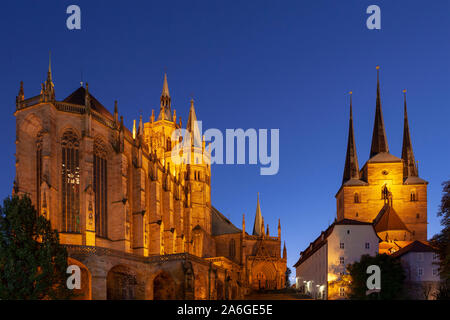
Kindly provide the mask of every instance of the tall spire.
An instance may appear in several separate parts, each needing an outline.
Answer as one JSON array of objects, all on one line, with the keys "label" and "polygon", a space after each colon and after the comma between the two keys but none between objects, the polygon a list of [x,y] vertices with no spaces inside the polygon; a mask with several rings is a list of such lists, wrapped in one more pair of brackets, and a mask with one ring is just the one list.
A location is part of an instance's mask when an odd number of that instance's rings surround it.
[{"label": "tall spire", "polygon": [[164,77],[163,87],[160,99],[160,113],[157,119],[158,120],[164,120],[173,121],[171,109],[171,99],[168,86],[167,78],[167,74],[165,72]]},{"label": "tall spire", "polygon": [[253,231],[253,235],[261,236],[263,233],[262,229],[262,225],[263,221],[260,206],[259,195],[259,191],[257,197],[257,206],[256,211],[254,224]]},{"label": "tall spire", "polygon": [[47,78],[45,82],[43,90],[44,98],[45,101],[53,101],[55,98],[54,84],[52,80],[51,61],[51,54],[49,51],[49,63],[47,75]]},{"label": "tall spire", "polygon": [[346,157],[343,178],[343,183],[349,180],[354,179],[359,179],[359,168],[357,156],[355,140],[354,133],[353,121],[352,106],[352,92],[350,92],[350,114],[349,125],[348,140]]},{"label": "tall spire", "polygon": [[190,104],[190,108],[189,115],[186,128],[190,135],[190,140],[191,146],[200,147],[202,147],[202,140],[195,111],[194,102],[193,98],[192,100],[191,98]]},{"label": "tall spire", "polygon": [[415,161],[410,134],[407,112],[406,94],[406,90],[403,90],[404,96],[404,127],[403,138],[402,153],[402,157],[404,165],[404,178],[408,177],[413,176],[417,177],[418,175],[417,165]]},{"label": "tall spire", "polygon": [[283,254],[282,258],[285,259],[287,258],[287,251],[285,241],[284,243],[283,250]]},{"label": "tall spire", "polygon": [[389,149],[387,139],[382,112],[381,104],[380,91],[379,70],[379,66],[377,66],[377,88],[376,105],[376,109],[374,126],[371,146],[370,157],[371,158],[377,154],[383,152],[389,153]]}]

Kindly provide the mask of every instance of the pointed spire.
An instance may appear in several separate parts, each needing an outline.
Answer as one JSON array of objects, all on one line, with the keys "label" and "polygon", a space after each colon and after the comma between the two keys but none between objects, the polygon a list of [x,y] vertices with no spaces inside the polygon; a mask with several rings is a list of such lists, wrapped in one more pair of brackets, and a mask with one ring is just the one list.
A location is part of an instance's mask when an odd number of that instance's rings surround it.
[{"label": "pointed spire", "polygon": [[245,214],[243,214],[242,221],[242,234],[245,235]]},{"label": "pointed spire", "polygon": [[283,257],[281,258],[286,259],[287,257],[287,251],[285,242],[284,240],[283,253]]},{"label": "pointed spire", "polygon": [[382,112],[381,104],[380,91],[379,70],[379,66],[377,66],[377,86],[376,105],[376,109],[372,141],[370,155],[370,159],[377,154],[383,152],[389,153],[389,149],[387,139]]},{"label": "pointed spire", "polygon": [[43,86],[43,90],[41,91],[44,96],[44,100],[47,101],[51,101],[55,100],[55,97],[54,84],[52,80],[51,63],[51,54],[49,51],[49,63],[47,75],[47,78]]},{"label": "pointed spire", "polygon": [[191,98],[190,105],[190,110],[186,128],[190,135],[190,138],[191,146],[200,147],[202,146],[202,140],[200,135],[200,131],[198,125],[197,117],[196,116],[194,104],[194,100],[192,99]]},{"label": "pointed spire", "polygon": [[266,231],[267,236],[270,236],[269,228],[269,224],[267,224]]},{"label": "pointed spire", "polygon": [[260,207],[259,195],[259,191],[258,193],[257,198],[257,206],[256,211],[254,224],[253,231],[253,235],[261,236],[263,232],[262,229],[263,229],[262,226],[263,220]]},{"label": "pointed spire", "polygon": [[404,126],[403,139],[402,152],[402,156],[404,167],[404,178],[412,176],[418,177],[418,170],[413,151],[411,139],[410,134],[408,118],[407,114],[406,91],[407,90],[403,90],[404,96]]},{"label": "pointed spire", "polygon": [[281,223],[279,218],[278,223],[278,237],[280,240],[281,236]]},{"label": "pointed spire", "polygon": [[117,100],[115,100],[114,103],[114,120],[117,125],[119,122],[118,113],[118,109]]},{"label": "pointed spire", "polygon": [[132,133],[133,139],[136,139],[136,120],[133,120],[133,126]]},{"label": "pointed spire", "polygon": [[142,115],[140,115],[139,118],[138,133],[139,136],[142,136],[143,134],[143,128]]},{"label": "pointed spire", "polygon": [[171,109],[171,99],[168,86],[167,78],[167,74],[165,72],[164,77],[163,87],[160,99],[160,113],[157,119],[158,120],[164,120],[173,121]]},{"label": "pointed spire", "polygon": [[344,171],[342,184],[349,180],[354,179],[359,179],[359,168],[357,156],[355,140],[354,133],[353,121],[352,104],[352,92],[350,92],[350,114],[349,125],[348,140],[346,157]]}]

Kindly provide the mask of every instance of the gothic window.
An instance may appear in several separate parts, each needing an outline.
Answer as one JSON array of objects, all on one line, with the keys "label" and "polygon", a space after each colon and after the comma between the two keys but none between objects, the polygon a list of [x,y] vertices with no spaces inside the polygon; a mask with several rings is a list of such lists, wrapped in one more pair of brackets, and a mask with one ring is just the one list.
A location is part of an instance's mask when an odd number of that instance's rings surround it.
[{"label": "gothic window", "polygon": [[41,204],[41,189],[40,191],[42,180],[42,136],[38,134],[38,137],[36,145],[36,208],[38,212],[39,212]]},{"label": "gothic window", "polygon": [[388,200],[389,198],[389,191],[387,187],[387,185],[384,185],[381,192],[381,198],[385,200]]},{"label": "gothic window", "polygon": [[166,151],[171,151],[172,148],[171,143],[171,139],[172,138],[168,137],[166,143]]},{"label": "gothic window", "polygon": [[94,169],[93,186],[95,194],[95,218],[96,234],[101,237],[107,237],[107,167],[106,152],[102,142],[97,140],[94,145]]},{"label": "gothic window", "polygon": [[420,218],[420,214],[418,212],[416,215],[417,220],[418,219]]},{"label": "gothic window", "polygon": [[234,258],[236,253],[236,249],[235,240],[233,239],[231,239],[229,245],[229,256],[232,258]]},{"label": "gothic window", "polygon": [[354,193],[354,203],[360,203],[360,198],[358,193],[356,193],[358,192]]},{"label": "gothic window", "polygon": [[80,178],[79,155],[79,141],[77,136],[73,131],[69,130],[64,133],[61,142],[62,152],[61,175],[62,180],[61,189],[62,229],[63,232],[80,232]]},{"label": "gothic window", "polygon": [[413,189],[410,194],[410,201],[418,201],[418,199],[417,194],[415,189]]}]

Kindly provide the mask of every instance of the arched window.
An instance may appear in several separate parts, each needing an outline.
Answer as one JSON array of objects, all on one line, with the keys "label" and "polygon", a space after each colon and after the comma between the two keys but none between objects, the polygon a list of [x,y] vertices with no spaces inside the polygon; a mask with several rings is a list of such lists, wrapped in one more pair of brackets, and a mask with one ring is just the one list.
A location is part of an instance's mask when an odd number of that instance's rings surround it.
[{"label": "arched window", "polygon": [[360,203],[360,198],[358,193],[356,191],[354,194],[354,203]]},{"label": "arched window", "polygon": [[107,238],[107,168],[106,151],[103,144],[100,140],[96,140],[94,144],[94,176],[93,180],[95,196],[95,220],[96,232],[97,236],[103,237]]},{"label": "arched window", "polygon": [[236,247],[235,240],[233,239],[231,239],[229,245],[229,256],[232,258],[234,258],[236,253]]},{"label": "arched window", "polygon": [[166,151],[171,151],[172,147],[171,143],[171,139],[169,136],[166,141]]},{"label": "arched window", "polygon": [[418,199],[417,194],[415,189],[413,189],[412,191],[411,189],[410,197],[410,201],[418,201]]},{"label": "arched window", "polygon": [[41,200],[41,189],[40,191],[42,180],[42,136],[40,133],[37,138],[36,145],[36,209],[40,214]]},{"label": "arched window", "polygon": [[79,141],[77,136],[73,131],[69,130],[64,133],[64,134],[61,140],[62,154],[62,183],[61,187],[62,192],[61,194],[62,222],[62,232],[80,232],[80,178],[79,155]]},{"label": "arched window", "polygon": [[382,188],[381,194],[381,198],[385,200],[388,200],[389,199],[389,195],[390,193],[387,186],[388,185],[384,185]]}]

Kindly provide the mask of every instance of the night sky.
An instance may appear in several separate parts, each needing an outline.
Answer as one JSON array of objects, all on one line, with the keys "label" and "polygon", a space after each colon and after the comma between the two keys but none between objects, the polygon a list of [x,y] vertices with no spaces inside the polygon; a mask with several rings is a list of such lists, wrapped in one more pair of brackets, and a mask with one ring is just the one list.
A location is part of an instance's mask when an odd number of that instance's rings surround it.
[{"label": "night sky", "polygon": [[[1,46],[0,55],[0,115],[2,156],[0,160],[0,197],[4,198],[11,193],[14,176],[15,102],[20,80],[24,80],[25,98],[37,95],[46,76],[50,50],[57,99],[62,100],[78,87],[81,80],[89,82],[90,92],[112,112],[115,98],[128,128],[141,113],[147,122],[153,108],[158,112],[164,71],[167,71],[172,104],[186,124],[191,95],[195,98],[196,113],[204,129],[253,128],[280,129],[280,172],[273,176],[260,176],[260,165],[216,165],[212,167],[212,204],[241,228],[242,212],[246,214],[247,230],[252,229],[256,206],[256,192],[260,192],[262,214],[272,233],[276,234],[277,220],[281,218],[283,239],[287,244],[289,267],[295,263],[300,252],[332,222],[336,215],[335,194],[341,185],[346,149],[349,107],[348,91],[352,91],[355,133],[360,168],[368,159],[375,111],[376,65],[381,65],[381,97],[390,152],[400,158],[403,127],[403,89],[407,89],[408,111],[413,146],[421,177],[428,180],[428,237],[441,230],[436,216],[441,196],[441,183],[450,178],[450,154],[448,133],[450,92],[450,1],[312,1],[77,1],[2,1],[0,25]],[[68,30],[66,8],[73,3],[81,7],[81,30]],[[374,3],[381,7],[381,30],[368,30],[366,8]]]}]

